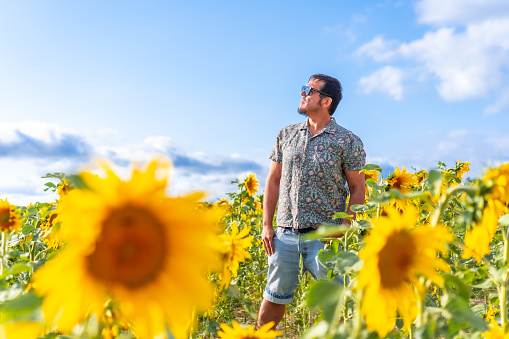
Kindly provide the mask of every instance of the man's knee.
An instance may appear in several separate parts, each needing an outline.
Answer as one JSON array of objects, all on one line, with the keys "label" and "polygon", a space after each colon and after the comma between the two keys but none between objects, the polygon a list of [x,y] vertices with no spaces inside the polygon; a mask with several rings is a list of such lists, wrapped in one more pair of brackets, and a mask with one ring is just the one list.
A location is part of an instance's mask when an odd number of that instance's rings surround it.
[{"label": "man's knee", "polygon": [[269,322],[273,321],[274,323],[273,330],[277,326],[282,319],[284,315],[285,309],[286,304],[280,304],[274,303],[266,299],[263,299],[260,309],[258,320],[258,327]]}]

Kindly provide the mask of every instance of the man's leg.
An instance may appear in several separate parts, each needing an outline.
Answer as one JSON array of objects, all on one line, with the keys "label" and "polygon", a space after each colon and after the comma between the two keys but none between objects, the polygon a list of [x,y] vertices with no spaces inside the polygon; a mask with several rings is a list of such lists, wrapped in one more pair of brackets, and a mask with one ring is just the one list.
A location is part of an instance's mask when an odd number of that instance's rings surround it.
[{"label": "man's leg", "polygon": [[276,232],[276,237],[273,239],[275,252],[268,259],[267,284],[263,293],[263,298],[258,317],[258,325],[262,325],[274,320],[274,328],[283,318],[285,310],[285,305],[292,302],[294,291],[299,281],[299,276],[301,269],[299,263],[300,255],[298,251],[298,235],[290,231],[278,228]]},{"label": "man's leg", "polygon": [[274,325],[272,329],[275,329],[276,327],[282,319],[284,315],[285,311],[285,304],[277,304],[269,301],[264,298],[261,305],[259,314],[258,319],[258,326],[274,321]]}]

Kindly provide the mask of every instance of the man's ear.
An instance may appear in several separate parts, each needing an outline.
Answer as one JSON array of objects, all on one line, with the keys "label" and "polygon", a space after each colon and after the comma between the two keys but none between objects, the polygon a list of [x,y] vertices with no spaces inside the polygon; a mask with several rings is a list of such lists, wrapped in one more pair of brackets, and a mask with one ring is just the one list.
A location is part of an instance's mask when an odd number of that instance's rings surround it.
[{"label": "man's ear", "polygon": [[327,110],[332,103],[332,99],[333,98],[327,97],[322,100],[322,107],[327,108]]}]

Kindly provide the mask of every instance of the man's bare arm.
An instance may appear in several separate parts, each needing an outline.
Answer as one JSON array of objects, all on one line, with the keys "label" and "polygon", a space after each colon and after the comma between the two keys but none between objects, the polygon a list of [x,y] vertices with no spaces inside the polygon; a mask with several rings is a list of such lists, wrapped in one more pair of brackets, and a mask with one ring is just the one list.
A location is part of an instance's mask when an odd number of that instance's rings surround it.
[{"label": "man's bare arm", "polygon": [[[357,170],[345,170],[346,179],[347,181],[350,193],[349,204],[346,213],[353,216],[355,220],[355,213],[350,210],[350,207],[357,204],[364,204],[365,200],[365,177],[364,173]],[[346,219],[343,219],[343,224],[350,224],[350,220]]]},{"label": "man's bare arm", "polygon": [[279,198],[279,191],[282,168],[282,164],[272,162],[269,171],[266,181],[263,202],[263,222],[262,239],[266,253],[269,257],[274,253],[273,238],[276,236],[273,228],[273,220],[277,203]]}]

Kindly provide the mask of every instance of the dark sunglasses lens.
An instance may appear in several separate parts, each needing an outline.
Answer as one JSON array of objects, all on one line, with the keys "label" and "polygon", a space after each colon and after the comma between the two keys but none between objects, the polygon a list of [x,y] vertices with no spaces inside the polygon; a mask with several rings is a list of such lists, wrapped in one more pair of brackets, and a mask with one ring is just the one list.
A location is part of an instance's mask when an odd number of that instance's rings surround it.
[{"label": "dark sunglasses lens", "polygon": [[305,91],[305,94],[308,95],[309,95],[310,91],[311,91],[311,87],[309,86],[302,86],[302,87],[301,91]]}]

